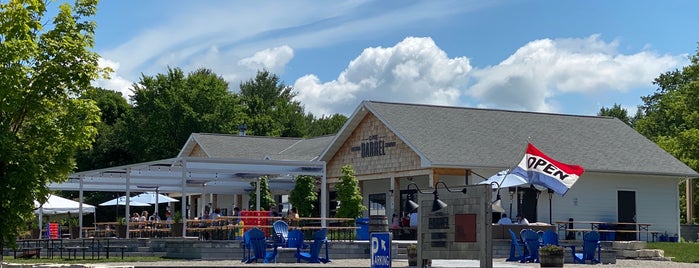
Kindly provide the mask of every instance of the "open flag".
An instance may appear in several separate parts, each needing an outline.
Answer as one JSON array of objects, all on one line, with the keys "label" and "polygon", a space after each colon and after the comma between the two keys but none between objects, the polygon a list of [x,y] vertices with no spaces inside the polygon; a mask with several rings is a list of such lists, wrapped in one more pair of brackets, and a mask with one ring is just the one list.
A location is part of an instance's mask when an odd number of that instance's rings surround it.
[{"label": "open flag", "polygon": [[530,143],[528,143],[527,149],[523,158],[516,168],[511,172],[528,179],[530,184],[540,185],[548,188],[561,195],[564,195],[583,173],[584,169],[578,165],[572,165],[559,162],[546,155]]}]

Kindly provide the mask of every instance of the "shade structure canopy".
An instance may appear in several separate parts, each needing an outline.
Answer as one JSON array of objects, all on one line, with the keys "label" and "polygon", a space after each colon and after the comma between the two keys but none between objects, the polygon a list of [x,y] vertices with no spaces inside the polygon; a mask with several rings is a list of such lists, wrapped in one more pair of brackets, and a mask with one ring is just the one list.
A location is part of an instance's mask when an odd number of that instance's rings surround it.
[{"label": "shade structure canopy", "polygon": [[[99,204],[99,206],[107,206],[122,205],[126,205],[126,196],[122,196]],[[149,205],[151,204],[142,202],[134,201],[132,196],[132,198],[133,199],[129,200],[129,205],[132,206],[151,206]]]},{"label": "shade structure canopy", "polygon": [[[80,213],[80,202],[78,202],[58,196],[54,195],[49,195],[47,200],[44,204],[40,204],[35,200],[35,205],[36,209],[34,211],[35,214],[42,214],[46,215],[51,214],[63,214],[72,213],[76,214]],[[91,205],[83,203],[82,206],[82,213],[95,213],[95,207]]]},{"label": "shade structure canopy", "polygon": [[49,189],[56,190],[123,192],[137,192],[152,191],[156,189],[161,193],[195,193],[228,194],[243,194],[250,190],[251,184],[261,177],[267,177],[269,187],[271,192],[287,191],[293,188],[295,175],[325,176],[325,161],[259,160],[227,158],[178,157],[155,161],[75,173],[71,174],[66,182],[49,184]]},{"label": "shade structure canopy", "polygon": [[483,181],[479,182],[479,184],[491,184],[493,188],[501,188],[519,186],[523,185],[528,184],[528,180],[520,175],[509,173],[509,170],[503,170]]},{"label": "shade structure canopy", "polygon": [[[298,175],[315,176],[321,178],[321,200],[327,200],[326,165],[325,161],[273,160],[267,157],[258,160],[252,159],[200,157],[191,157],[187,156],[88,171],[70,174],[67,181],[60,183],[51,183],[47,185],[50,190],[90,191],[125,192],[127,196],[132,192],[157,191],[164,193],[180,193],[182,214],[186,214],[187,200],[186,196],[192,194],[244,194],[252,189],[251,182],[258,182],[260,178],[266,177],[269,189],[273,193],[284,191],[288,192],[294,184],[294,178]],[[321,201],[321,218],[327,218],[327,202]],[[326,220],[322,219],[320,224],[326,227]],[[129,206],[126,206],[126,214],[129,214]],[[186,233],[186,226],[182,232],[183,237]]]}]

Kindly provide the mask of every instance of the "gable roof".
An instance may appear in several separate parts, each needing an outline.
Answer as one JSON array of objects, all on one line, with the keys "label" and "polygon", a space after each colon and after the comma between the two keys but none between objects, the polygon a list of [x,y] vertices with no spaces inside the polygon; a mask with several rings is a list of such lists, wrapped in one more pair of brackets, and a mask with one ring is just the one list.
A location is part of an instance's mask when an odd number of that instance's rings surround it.
[{"label": "gable roof", "polygon": [[286,138],[254,136],[244,136],[228,134],[192,133],[190,137],[177,157],[185,157],[190,155],[197,144],[203,150],[207,157],[218,158],[263,159],[267,157],[274,160],[303,160],[305,161],[316,160],[323,151],[333,137],[334,136],[324,136],[306,139],[298,138]]},{"label": "gable roof", "polygon": [[327,161],[332,158],[362,119],[370,113],[375,116],[421,157],[423,167],[470,168],[480,167],[487,168],[512,168],[517,165],[523,156],[527,142],[531,142],[549,156],[564,163],[583,165],[586,171],[640,174],[651,174],[684,177],[699,177],[699,174],[618,119],[610,117],[569,115],[486,109],[367,101],[363,101],[323,153],[320,160]]}]

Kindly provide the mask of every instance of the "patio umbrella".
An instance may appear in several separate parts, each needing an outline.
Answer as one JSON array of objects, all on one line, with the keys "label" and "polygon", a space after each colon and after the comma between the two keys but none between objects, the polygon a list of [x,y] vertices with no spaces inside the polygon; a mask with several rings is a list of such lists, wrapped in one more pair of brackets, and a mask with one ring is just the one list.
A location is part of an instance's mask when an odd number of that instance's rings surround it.
[{"label": "patio umbrella", "polygon": [[[99,204],[99,206],[103,206],[122,205],[126,205],[126,196],[122,196]],[[134,201],[132,197],[129,203],[130,206],[150,206],[150,204],[143,202]]]},{"label": "patio umbrella", "polygon": [[[509,168],[505,170],[501,171],[485,180],[478,183],[479,184],[491,184],[493,188],[497,189],[498,187],[503,188],[509,187],[520,186],[528,183],[527,179],[519,175],[515,174],[509,172]],[[498,183],[496,184],[492,182]]]},{"label": "patio umbrella", "polygon": [[[524,185],[528,183],[527,179],[519,175],[510,173],[508,168],[497,173],[485,180],[478,183],[479,184],[490,184],[493,189],[497,189]],[[498,205],[493,204],[493,211],[503,213],[505,212],[500,203],[501,201],[497,199]],[[512,214],[512,200],[510,200],[510,214]]]},{"label": "patio umbrella", "polygon": [[179,202],[179,200],[170,197],[162,194],[157,194],[154,192],[145,192],[138,195],[131,197],[131,202],[137,202],[150,204],[154,204],[174,202]]},{"label": "patio umbrella", "polygon": [[156,192],[145,192],[138,195],[131,197],[131,200],[134,201],[150,204],[156,204],[155,208],[153,213],[157,214],[158,212],[158,206],[157,204],[164,203],[175,202],[179,202],[179,200],[170,197]]}]

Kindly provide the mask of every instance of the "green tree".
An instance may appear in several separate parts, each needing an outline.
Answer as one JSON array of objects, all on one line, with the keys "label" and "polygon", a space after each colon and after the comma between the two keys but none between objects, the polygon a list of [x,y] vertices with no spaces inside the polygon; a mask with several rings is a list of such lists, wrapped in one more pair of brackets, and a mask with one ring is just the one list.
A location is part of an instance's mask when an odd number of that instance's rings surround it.
[{"label": "green tree", "polygon": [[94,125],[100,120],[98,107],[91,100],[79,98],[89,89],[91,81],[102,75],[106,76],[108,70],[100,69],[97,63],[99,56],[93,52],[95,23],[90,18],[96,14],[97,0],[79,0],[72,6],[66,3],[60,5],[50,27],[44,28],[46,8],[46,2],[41,0],[11,0],[0,4],[0,204],[0,251],[6,245],[15,246],[18,231],[33,214],[34,200],[44,203],[48,193],[46,185],[51,182],[63,182],[75,166],[74,155],[79,148],[88,148],[98,132]]},{"label": "green tree", "polygon": [[630,126],[633,126],[634,118],[628,116],[628,112],[626,109],[622,108],[620,104],[615,103],[612,108],[608,108],[604,107],[601,108],[597,115],[600,116],[604,116],[615,117],[619,119],[626,124]]},{"label": "green tree", "polygon": [[255,78],[240,84],[240,97],[245,108],[245,112],[248,118],[246,122],[248,132],[253,135],[261,136],[286,137],[303,137],[308,131],[308,127],[303,108],[299,102],[292,99],[297,95],[291,87],[287,86],[275,75],[265,70],[258,72]]},{"label": "green tree", "polygon": [[78,170],[90,170],[133,163],[133,156],[130,154],[125,146],[126,142],[125,137],[118,132],[115,128],[122,127],[125,114],[129,111],[131,107],[119,92],[97,88],[88,92],[84,97],[95,101],[101,112],[101,122],[97,124],[98,135],[91,148],[80,150],[76,156]]},{"label": "green tree", "polygon": [[238,125],[244,122],[245,118],[238,99],[236,95],[228,91],[228,83],[221,77],[206,69],[200,69],[185,75],[180,68],[169,68],[167,74],[159,74],[154,77],[143,75],[139,83],[133,83],[132,110],[127,114],[124,128],[118,128],[124,132],[118,134],[127,137],[128,149],[136,157],[135,161],[149,161],[176,156],[190,135],[195,132],[218,133],[236,133]]},{"label": "green tree", "polygon": [[308,115],[311,117],[311,126],[309,129],[308,137],[313,137],[327,135],[333,135],[339,132],[339,131],[344,125],[348,118],[341,114],[336,114],[326,117],[324,116],[315,120],[312,115]]},{"label": "green tree", "polygon": [[293,207],[297,208],[297,211],[301,217],[317,217],[318,215],[316,208],[316,204],[318,203],[318,195],[315,185],[316,187],[317,178],[313,176],[302,175],[295,177],[295,184],[290,193],[289,200]]},{"label": "green tree", "polygon": [[358,186],[358,182],[353,169],[350,165],[346,165],[341,168],[341,172],[343,173],[335,187],[337,194],[337,199],[339,202],[339,208],[337,209],[336,216],[340,218],[356,218],[362,215],[363,210],[364,211],[368,209],[362,203],[362,196]]},{"label": "green tree", "polygon": [[[659,87],[654,94],[642,97],[644,104],[640,107],[641,113],[634,126],[637,131],[656,143],[662,148],[680,160],[694,170],[699,170],[699,48],[696,54],[690,57],[690,64],[679,70],[670,71],[660,75],[653,83]],[[690,187],[694,187],[695,203],[691,205],[695,212],[699,199],[699,192],[694,184]],[[686,219],[686,210],[682,209],[681,217],[687,222],[692,223],[695,219]],[[686,208],[685,199],[681,198],[681,207]],[[685,191],[680,190],[681,197],[685,195]],[[685,188],[684,181],[680,187]]]},{"label": "green tree", "polygon": [[[269,210],[271,207],[271,205],[276,205],[275,201],[271,195],[268,183],[268,177],[263,177],[259,179],[260,185],[260,210]],[[249,203],[248,208],[251,210],[256,210],[256,199],[257,201],[256,186],[257,188],[256,182],[251,182],[250,185],[253,188],[249,195]]]}]

